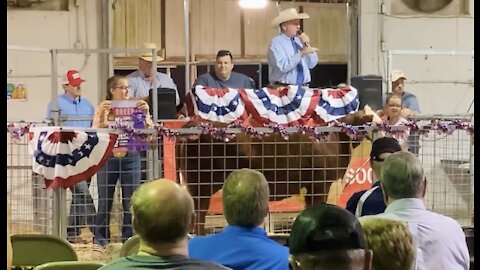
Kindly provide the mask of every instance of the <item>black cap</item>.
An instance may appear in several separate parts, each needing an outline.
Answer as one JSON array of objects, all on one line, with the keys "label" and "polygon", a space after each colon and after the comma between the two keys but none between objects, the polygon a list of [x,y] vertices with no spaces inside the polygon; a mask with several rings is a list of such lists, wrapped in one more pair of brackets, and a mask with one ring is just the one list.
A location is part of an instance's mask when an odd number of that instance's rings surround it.
[{"label": "black cap", "polygon": [[308,207],[298,215],[292,227],[289,239],[289,245],[290,253],[294,255],[298,254],[325,250],[326,251],[346,249],[362,249],[366,248],[366,244],[364,234],[361,225],[356,217],[348,211],[335,205],[327,204],[319,204]]},{"label": "black cap", "polygon": [[394,153],[402,150],[402,149],[399,143],[395,138],[389,137],[383,137],[376,139],[372,144],[372,146],[370,156],[371,160],[378,161],[384,161],[380,157],[381,154],[386,153]]}]

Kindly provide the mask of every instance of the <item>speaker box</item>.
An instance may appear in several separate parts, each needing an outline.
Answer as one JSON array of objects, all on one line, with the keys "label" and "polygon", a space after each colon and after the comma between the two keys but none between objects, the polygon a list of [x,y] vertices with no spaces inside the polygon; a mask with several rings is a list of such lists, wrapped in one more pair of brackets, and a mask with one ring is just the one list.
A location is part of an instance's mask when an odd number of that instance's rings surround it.
[{"label": "speaker box", "polygon": [[367,104],[375,111],[383,108],[382,83],[382,77],[377,75],[364,75],[351,78],[351,85],[358,90],[359,96],[360,105],[359,109],[363,109]]}]

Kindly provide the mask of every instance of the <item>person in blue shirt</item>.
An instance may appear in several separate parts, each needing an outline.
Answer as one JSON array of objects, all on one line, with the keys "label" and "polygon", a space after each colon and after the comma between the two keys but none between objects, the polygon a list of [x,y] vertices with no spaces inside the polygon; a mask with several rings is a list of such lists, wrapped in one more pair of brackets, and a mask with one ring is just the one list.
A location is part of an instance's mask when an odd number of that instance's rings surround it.
[{"label": "person in blue shirt", "polygon": [[272,270],[289,269],[288,257],[289,253],[288,248],[269,238],[262,226],[269,211],[269,187],[264,175],[257,171],[249,169],[240,169],[229,174],[222,187],[222,199],[225,217],[228,224],[221,233],[205,236],[196,236],[188,242],[188,253],[191,258],[207,261],[212,261],[236,270]]},{"label": "person in blue shirt", "polygon": [[230,51],[226,50],[221,50],[217,52],[215,65],[214,68],[214,72],[209,72],[202,74],[198,77],[194,83],[194,87],[200,85],[207,87],[214,88],[238,88],[255,89],[255,83],[252,78],[240,73],[232,71],[234,67],[233,61],[233,57]]},{"label": "person in blue shirt", "polygon": [[347,202],[346,209],[358,217],[362,216],[379,214],[384,212],[386,208],[386,205],[384,201],[382,189],[380,185],[380,179],[379,179],[384,159],[389,155],[395,152],[401,151],[402,149],[399,143],[395,138],[387,137],[383,137],[375,140],[372,144],[372,148],[370,154],[370,165],[372,169],[374,179],[372,188],[354,193]]},{"label": "person in blue shirt", "polygon": [[406,77],[404,73],[398,69],[393,70],[391,75],[392,85],[392,92],[398,94],[402,97],[402,107],[403,105],[402,113],[402,117],[406,117],[412,114],[416,114],[420,113],[420,107],[416,96],[413,94],[405,91],[405,83]]},{"label": "person in blue shirt", "polygon": [[[84,81],[77,70],[68,70],[62,77],[62,86],[65,92],[64,94],[58,96],[57,103],[60,120],[60,125],[66,127],[77,127],[90,128],[94,112],[94,108],[91,102],[85,98],[81,98],[82,92],[81,85]],[[96,210],[89,189],[91,178],[79,182],[74,186],[70,188],[72,194],[72,198],[67,229],[67,241],[76,242],[81,232],[81,229],[85,223],[93,234],[94,229]],[[51,102],[47,107],[47,118],[51,118]],[[78,120],[68,120],[68,118],[81,118]]]},{"label": "person in blue shirt", "polygon": [[299,35],[300,27],[300,20],[309,18],[309,14],[303,13],[299,14],[295,8],[290,8],[280,12],[278,16],[272,20],[271,26],[280,28],[281,33],[272,39],[268,51],[269,79],[271,86],[294,85],[308,85],[311,80],[310,68],[312,69],[317,65],[318,61],[317,53],[318,49],[310,46],[310,38],[304,32]]}]

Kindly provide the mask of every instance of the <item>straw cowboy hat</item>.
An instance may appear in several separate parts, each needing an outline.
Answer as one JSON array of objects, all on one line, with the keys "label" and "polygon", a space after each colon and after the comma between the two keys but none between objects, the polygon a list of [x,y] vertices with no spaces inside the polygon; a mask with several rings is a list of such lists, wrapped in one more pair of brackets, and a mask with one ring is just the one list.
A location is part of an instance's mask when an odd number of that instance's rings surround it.
[{"label": "straw cowboy hat", "polygon": [[281,23],[292,20],[299,19],[309,19],[309,15],[305,13],[298,13],[296,9],[294,8],[289,8],[282,11],[280,11],[279,15],[272,20],[271,25],[273,27],[278,27]]},{"label": "straw cowboy hat", "polygon": [[157,62],[165,60],[163,59],[165,58],[160,55],[159,54],[159,50],[156,49],[156,44],[154,43],[144,43],[143,46],[144,48],[149,49],[149,50],[142,53],[139,57],[142,59],[146,61],[152,62],[153,58],[151,49],[155,49],[156,53],[156,60]]}]

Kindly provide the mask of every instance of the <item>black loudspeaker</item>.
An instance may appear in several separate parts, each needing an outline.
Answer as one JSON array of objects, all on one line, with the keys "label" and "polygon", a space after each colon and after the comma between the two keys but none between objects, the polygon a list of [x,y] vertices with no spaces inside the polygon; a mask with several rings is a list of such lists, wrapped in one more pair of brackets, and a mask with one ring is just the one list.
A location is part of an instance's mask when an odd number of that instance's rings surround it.
[{"label": "black loudspeaker", "polygon": [[359,95],[360,105],[359,109],[363,109],[367,104],[375,111],[383,108],[382,85],[382,77],[377,75],[365,75],[361,76],[351,77],[351,85],[358,90]]},{"label": "black loudspeaker", "polygon": [[[158,115],[158,120],[176,119],[176,90],[171,88],[157,88],[157,101],[158,109],[157,107]],[[149,100],[148,102],[150,106],[150,112],[153,120],[153,96],[152,94],[153,92],[151,88],[149,91]]]}]

